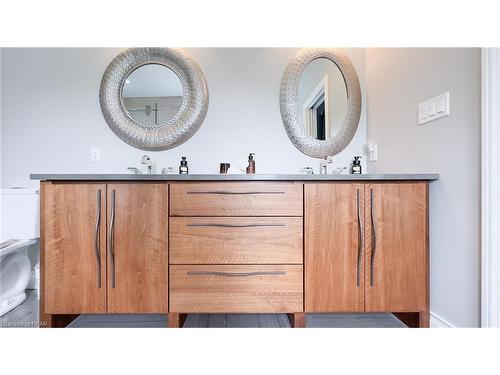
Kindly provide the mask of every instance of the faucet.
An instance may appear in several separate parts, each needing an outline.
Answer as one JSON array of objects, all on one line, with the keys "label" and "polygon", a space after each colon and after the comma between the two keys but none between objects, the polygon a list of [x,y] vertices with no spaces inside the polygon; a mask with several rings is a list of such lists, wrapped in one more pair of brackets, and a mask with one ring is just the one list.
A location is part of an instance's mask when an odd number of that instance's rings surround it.
[{"label": "faucet", "polygon": [[147,155],[143,155],[142,159],[141,160],[141,164],[143,164],[147,166],[147,174],[151,175],[152,173],[152,162],[151,158]]},{"label": "faucet", "polygon": [[328,156],[325,156],[323,160],[320,163],[320,174],[327,174],[327,165],[332,163],[332,158]]}]

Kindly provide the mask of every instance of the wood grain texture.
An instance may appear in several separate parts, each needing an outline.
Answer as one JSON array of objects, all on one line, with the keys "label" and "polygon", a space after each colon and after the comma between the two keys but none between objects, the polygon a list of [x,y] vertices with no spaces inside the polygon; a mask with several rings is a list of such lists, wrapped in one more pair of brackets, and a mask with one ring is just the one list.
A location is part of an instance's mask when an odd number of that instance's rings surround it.
[{"label": "wood grain texture", "polygon": [[303,212],[302,183],[284,182],[211,182],[194,183],[172,183],[170,189],[170,215],[175,216],[302,216]]},{"label": "wood grain texture", "polygon": [[[379,183],[366,185],[365,194],[366,207],[365,211],[366,233],[365,241],[366,265],[366,312],[386,311],[403,312],[428,311],[428,224],[427,220],[428,210],[427,183]],[[375,249],[373,265],[373,287],[371,283],[372,270],[371,264],[374,245]],[[371,223],[372,212],[373,213],[375,232]],[[370,199],[373,194],[373,203]]]},{"label": "wood grain texture", "polygon": [[[48,314],[102,313],[106,311],[106,244],[105,240],[106,232],[105,214],[106,210],[106,185],[102,184],[76,183],[69,184],[61,183],[44,183],[42,188],[41,235],[42,240],[41,245],[43,299],[41,319],[51,323],[52,319]],[[101,216],[99,236],[101,263],[101,288],[98,287],[98,270],[95,249],[95,230],[98,209],[97,196],[99,189],[101,193],[101,203],[100,210]]]},{"label": "wood grain texture", "polygon": [[[275,313],[303,311],[303,270],[301,265],[172,265],[170,269],[170,312],[193,313],[214,313],[218,312],[233,313],[271,312]],[[235,273],[258,272],[280,272],[285,274],[273,275],[229,276],[198,274],[187,274],[190,272],[212,272]]]},{"label": "wood grain texture", "polygon": [[419,312],[419,323],[418,327],[421,328],[430,328],[430,310],[426,311]]},{"label": "wood grain texture", "polygon": [[[363,212],[364,188],[362,184],[340,183],[333,184],[306,184],[304,189],[305,199],[305,297],[305,312],[353,312],[364,311],[364,263],[362,257],[358,266],[359,247],[363,234]],[[361,228],[358,223],[358,203],[361,216]]]},{"label": "wood grain texture", "polygon": [[45,212],[46,208],[45,203],[46,192],[47,188],[51,186],[51,182],[45,181],[41,181],[40,184],[40,244],[39,242],[40,249],[40,282],[39,289],[40,287],[39,319],[40,322],[39,327],[42,328],[50,328],[52,321],[51,314],[47,313],[45,309],[45,275],[46,271],[45,266],[45,255],[46,251],[45,242],[46,233]]},{"label": "wood grain texture", "polygon": [[278,263],[293,264],[303,264],[303,218],[293,217],[211,217],[204,218],[196,217],[171,217],[170,222],[170,264],[274,264]]},{"label": "wood grain texture", "polygon": [[163,183],[124,183],[124,184],[108,184],[108,232],[111,228],[110,221],[112,206],[111,194],[115,191],[115,215],[113,229],[113,251],[115,259],[115,288],[111,284],[112,271],[111,257],[108,253],[108,313],[166,313],[168,309],[168,185]]},{"label": "wood grain texture", "polygon": [[305,328],[306,326],[306,313],[302,312],[298,312],[296,313],[292,313],[288,314],[288,318],[290,322],[290,326],[293,328]]}]

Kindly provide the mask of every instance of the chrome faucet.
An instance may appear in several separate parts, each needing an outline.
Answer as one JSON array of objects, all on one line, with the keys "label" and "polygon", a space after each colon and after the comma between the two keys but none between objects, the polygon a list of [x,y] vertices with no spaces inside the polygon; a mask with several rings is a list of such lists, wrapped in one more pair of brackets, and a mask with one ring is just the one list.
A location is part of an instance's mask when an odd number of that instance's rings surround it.
[{"label": "chrome faucet", "polygon": [[141,160],[141,164],[143,164],[147,166],[147,174],[151,175],[152,173],[152,161],[150,157],[148,155],[144,155]]},{"label": "chrome faucet", "polygon": [[320,163],[320,174],[327,174],[327,165],[332,163],[332,159],[331,157],[325,156],[323,160]]}]

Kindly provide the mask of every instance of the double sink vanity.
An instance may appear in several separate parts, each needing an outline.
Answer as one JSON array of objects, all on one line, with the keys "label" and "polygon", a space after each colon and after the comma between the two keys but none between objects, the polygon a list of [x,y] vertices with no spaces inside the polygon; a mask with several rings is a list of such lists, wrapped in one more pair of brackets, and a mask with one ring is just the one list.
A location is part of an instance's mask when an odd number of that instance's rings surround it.
[{"label": "double sink vanity", "polygon": [[[287,313],[293,327],[305,327],[305,313],[368,312],[392,312],[410,327],[429,326],[429,245],[428,241],[429,185],[438,175],[362,175],[358,155],[351,175],[326,174],[332,157],[345,149],[356,133],[361,113],[361,88],[354,66],[342,51],[326,48],[299,50],[286,67],[281,82],[279,108],[288,139],[304,154],[322,160],[320,171],[325,174],[269,175],[248,174],[194,175],[31,175],[32,179],[41,180],[41,320],[51,326],[65,326],[80,314],[168,314],[168,326],[180,327],[188,313]],[[171,149],[187,141],[202,124],[208,109],[208,87],[200,67],[182,51],[168,48],[131,48],[116,56],[103,74],[99,97],[103,117],[114,134],[129,145],[141,150],[160,151]],[[142,158],[151,174],[151,160],[147,155]],[[247,173],[255,173],[255,161],[251,160]],[[189,172],[184,157],[180,173]]]},{"label": "double sink vanity", "polygon": [[32,179],[41,180],[41,320],[54,327],[65,326],[79,314],[142,313],[168,314],[169,327],[180,327],[188,313],[288,313],[293,327],[304,327],[306,313],[349,312],[392,312],[409,326],[425,327],[429,326],[429,300],[428,187],[438,175],[303,175],[31,175]]}]

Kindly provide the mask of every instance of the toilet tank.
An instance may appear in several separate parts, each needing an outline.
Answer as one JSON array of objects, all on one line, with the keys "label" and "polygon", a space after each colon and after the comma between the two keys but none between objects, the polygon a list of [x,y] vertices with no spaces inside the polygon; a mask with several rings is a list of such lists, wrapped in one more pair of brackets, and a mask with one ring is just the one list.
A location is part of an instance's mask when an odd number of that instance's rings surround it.
[{"label": "toilet tank", "polygon": [[39,237],[39,194],[38,189],[30,188],[11,188],[11,189],[1,189],[1,219],[0,223],[1,229],[1,242],[11,239],[31,239]]}]

